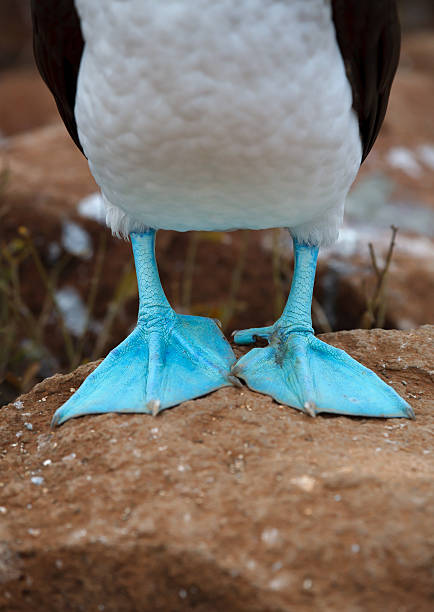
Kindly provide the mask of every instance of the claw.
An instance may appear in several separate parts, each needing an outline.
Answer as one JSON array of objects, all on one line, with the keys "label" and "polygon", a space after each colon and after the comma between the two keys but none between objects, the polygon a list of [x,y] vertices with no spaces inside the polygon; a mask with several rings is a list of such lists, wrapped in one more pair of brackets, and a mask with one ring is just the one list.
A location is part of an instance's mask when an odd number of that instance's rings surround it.
[{"label": "claw", "polygon": [[316,411],[317,407],[314,402],[308,401],[306,401],[303,406],[304,410],[305,413],[310,416],[314,418],[315,418],[317,414]]},{"label": "claw", "polygon": [[411,406],[409,405],[408,404],[405,408],[407,418],[408,418],[411,420],[415,420],[416,418],[415,414]]},{"label": "claw", "polygon": [[[238,388],[242,388],[243,386],[241,382],[236,376],[230,375],[227,378],[228,382],[229,382],[234,386]],[[231,369],[231,373],[232,375],[232,371]]]},{"label": "claw", "polygon": [[154,417],[158,415],[161,410],[161,404],[160,400],[152,400],[147,403],[147,407]]}]

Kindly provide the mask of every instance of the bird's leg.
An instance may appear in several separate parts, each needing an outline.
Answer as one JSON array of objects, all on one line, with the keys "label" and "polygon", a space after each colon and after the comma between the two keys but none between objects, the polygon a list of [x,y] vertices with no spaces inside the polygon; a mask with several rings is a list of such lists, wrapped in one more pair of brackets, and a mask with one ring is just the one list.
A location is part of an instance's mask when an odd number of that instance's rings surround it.
[{"label": "bird's leg", "polygon": [[136,267],[139,296],[139,314],[136,328],[119,346],[115,348],[87,379],[78,390],[54,415],[53,425],[58,425],[71,418],[87,414],[112,412],[155,413],[185,401],[238,382],[229,370],[236,360],[232,349],[214,320],[200,317],[175,314],[168,301],[161,286],[155,258],[155,230],[150,230],[140,234],[132,233],[131,238]]},{"label": "bird's leg", "polygon": [[322,412],[361,416],[414,418],[413,410],[397,393],[370,370],[358,363],[346,353],[315,338],[311,318],[311,307],[318,252],[318,247],[301,244],[294,239],[294,271],[290,294],[284,312],[275,324],[266,328],[240,331],[234,334],[235,342],[241,344],[253,342],[255,337],[266,337],[270,345],[265,348],[255,348],[241,358],[232,369],[233,374],[245,380],[250,388],[271,396],[279,402],[301,410],[313,416]]}]

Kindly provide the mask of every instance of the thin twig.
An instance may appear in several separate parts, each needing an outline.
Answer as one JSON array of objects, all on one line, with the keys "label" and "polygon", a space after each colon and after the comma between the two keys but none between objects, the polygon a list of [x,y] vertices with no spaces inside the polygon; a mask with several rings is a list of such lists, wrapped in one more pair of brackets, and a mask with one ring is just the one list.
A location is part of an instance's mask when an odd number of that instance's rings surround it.
[{"label": "thin twig", "polygon": [[125,266],[121,278],[116,290],[114,298],[108,306],[106,314],[103,321],[101,331],[97,338],[94,348],[90,356],[90,360],[93,361],[101,356],[109,338],[112,326],[125,301],[132,295],[128,289],[129,282],[135,280],[135,275],[133,271],[133,264],[130,260]]},{"label": "thin twig", "polygon": [[236,301],[242,278],[244,271],[248,246],[250,233],[248,230],[244,230],[241,235],[241,243],[237,260],[232,273],[231,283],[228,297],[225,303],[221,317],[221,322],[223,330],[225,330],[230,321],[233,316],[235,309]]},{"label": "thin twig", "polygon": [[54,307],[58,316],[62,334],[64,341],[65,348],[70,365],[74,362],[74,346],[71,334],[69,332],[66,327],[63,315],[55,295],[55,292],[50,279],[46,271],[38,253],[27,231],[22,231],[21,234],[28,246],[38,272],[53,302]]},{"label": "thin twig", "polygon": [[188,312],[191,307],[191,301],[194,270],[198,246],[200,238],[200,232],[193,232],[190,234],[186,257],[183,277],[182,286],[182,300],[181,302],[183,311]]},{"label": "thin twig", "polygon": [[85,338],[88,330],[96,300],[97,293],[99,288],[107,241],[107,235],[106,231],[101,231],[94,271],[91,280],[88,298],[86,310],[86,317],[83,329],[76,348],[72,368],[75,369],[80,364],[82,357]]},{"label": "thin twig", "polygon": [[369,244],[372,266],[376,276],[376,288],[373,296],[367,299],[367,305],[366,310],[362,317],[361,326],[366,329],[370,329],[374,325],[379,328],[383,327],[385,322],[387,305],[386,294],[387,281],[396,241],[396,236],[399,228],[391,225],[392,235],[386,257],[385,263],[382,269],[379,268],[372,243]]},{"label": "thin twig", "polygon": [[285,296],[281,279],[281,263],[280,240],[281,233],[280,229],[272,229],[272,274],[274,286],[274,318],[276,319],[280,317],[284,308]]}]

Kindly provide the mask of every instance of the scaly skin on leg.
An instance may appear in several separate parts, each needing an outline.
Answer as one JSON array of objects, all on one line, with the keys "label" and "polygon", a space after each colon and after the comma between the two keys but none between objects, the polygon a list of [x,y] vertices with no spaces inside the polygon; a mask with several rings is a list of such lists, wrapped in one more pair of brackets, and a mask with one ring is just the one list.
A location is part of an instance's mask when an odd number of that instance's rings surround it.
[{"label": "scaly skin on leg", "polygon": [[171,307],[161,286],[155,258],[155,230],[150,230],[141,234],[131,234],[139,291],[139,312],[137,327],[119,346],[115,348],[87,379],[73,396],[57,410],[53,418],[52,425],[59,425],[69,419],[88,414],[115,412],[149,413],[154,414],[185,401],[208,393],[221,387],[239,383],[229,370],[235,362],[235,355],[216,322],[208,318],[176,314]]},{"label": "scaly skin on leg", "polygon": [[282,316],[274,325],[263,328],[254,328],[236,332],[233,337],[237,344],[251,344],[257,337],[266,338],[270,345],[265,348],[255,348],[240,359],[232,369],[234,375],[245,380],[251,389],[271,396],[279,402],[301,410],[312,416],[324,412],[357,416],[415,418],[412,409],[395,391],[371,371],[357,362],[344,352],[315,338],[311,318],[311,307],[318,252],[318,247],[301,244],[294,240],[295,263],[290,295]]}]

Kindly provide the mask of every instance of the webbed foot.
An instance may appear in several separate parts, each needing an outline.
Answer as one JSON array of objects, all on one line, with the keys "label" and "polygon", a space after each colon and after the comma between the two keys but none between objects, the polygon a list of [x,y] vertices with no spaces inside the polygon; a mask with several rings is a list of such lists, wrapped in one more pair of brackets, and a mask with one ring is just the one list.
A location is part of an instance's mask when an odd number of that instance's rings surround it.
[{"label": "webbed foot", "polygon": [[251,389],[271,396],[279,402],[301,410],[312,416],[322,412],[354,416],[414,418],[413,410],[394,390],[380,379],[376,374],[353,359],[346,353],[317,339],[311,332],[293,331],[286,333],[278,328],[270,335],[270,345],[265,348],[255,348],[241,358],[232,369],[234,375],[243,379]]},{"label": "webbed foot", "polygon": [[52,425],[59,425],[69,419],[88,414],[113,412],[154,414],[185,401],[201,396],[224,386],[235,384],[236,380],[229,371],[236,359],[229,344],[214,321],[210,319],[176,314],[172,312],[170,319],[162,319],[159,325],[151,330],[140,324],[120,345],[110,352],[106,358],[84,382],[78,390],[54,415]]},{"label": "webbed foot", "polygon": [[221,387],[241,383],[229,372],[236,359],[232,349],[214,320],[196,316],[178,315],[172,309],[161,286],[155,259],[155,230],[148,230],[141,234],[131,233],[131,239],[136,265],[139,294],[139,313],[137,327],[119,346],[115,348],[86,380],[72,397],[56,411],[51,425],[59,425],[67,420],[81,415],[112,412],[157,413],[182,402],[208,393]]}]

